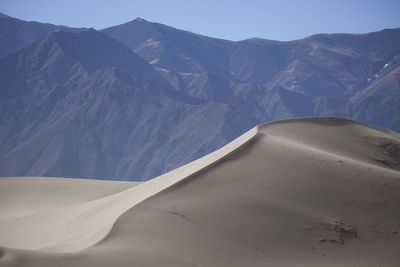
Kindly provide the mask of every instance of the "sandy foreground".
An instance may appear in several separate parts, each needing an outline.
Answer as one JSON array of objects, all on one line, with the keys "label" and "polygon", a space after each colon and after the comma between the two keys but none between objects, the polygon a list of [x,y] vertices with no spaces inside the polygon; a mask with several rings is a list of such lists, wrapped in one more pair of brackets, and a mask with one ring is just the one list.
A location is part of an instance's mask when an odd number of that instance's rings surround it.
[{"label": "sandy foreground", "polygon": [[57,178],[0,178],[0,266],[242,266],[400,266],[400,134],[339,118],[300,118],[267,123],[252,129],[224,147],[200,159],[144,183]]}]

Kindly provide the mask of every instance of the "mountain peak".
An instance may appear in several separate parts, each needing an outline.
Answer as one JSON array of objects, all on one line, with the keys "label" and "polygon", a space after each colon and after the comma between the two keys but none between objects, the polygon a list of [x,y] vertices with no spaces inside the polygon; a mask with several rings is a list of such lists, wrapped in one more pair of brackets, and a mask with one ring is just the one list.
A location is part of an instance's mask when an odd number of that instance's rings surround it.
[{"label": "mountain peak", "polygon": [[9,16],[5,14],[0,12],[0,18],[9,18]]},{"label": "mountain peak", "polygon": [[98,31],[91,27],[87,29],[86,32],[96,32]]},{"label": "mountain peak", "polygon": [[[40,60],[35,60],[35,62],[47,62],[47,59],[54,59],[57,57],[53,53],[63,52],[64,56],[62,60],[68,59],[69,61],[79,63],[87,71],[91,73],[105,67],[115,67],[115,68],[135,76],[148,77],[154,77],[158,75],[145,60],[138,56],[128,48],[122,44],[103,33],[99,32],[91,28],[79,33],[73,33],[62,30],[53,30],[43,39],[34,44],[28,48],[32,52],[31,56],[41,56]],[[47,48],[57,46],[57,50]],[[33,52],[40,50],[44,53],[39,53]]]},{"label": "mountain peak", "polygon": [[133,21],[138,22],[148,22],[148,21],[142,18],[138,17]]}]

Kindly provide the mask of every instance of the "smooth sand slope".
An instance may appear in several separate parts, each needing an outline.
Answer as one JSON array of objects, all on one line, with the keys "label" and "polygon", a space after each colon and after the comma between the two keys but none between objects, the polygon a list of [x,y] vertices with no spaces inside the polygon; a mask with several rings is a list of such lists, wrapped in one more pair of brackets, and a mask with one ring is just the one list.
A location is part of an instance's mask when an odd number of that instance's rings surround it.
[{"label": "smooth sand slope", "polygon": [[121,182],[98,180],[83,179],[43,177],[12,177],[8,178],[0,178],[0,217],[3,218],[11,216],[17,216],[26,215],[42,211],[46,209],[60,208],[93,200],[120,192],[139,184],[139,182]]},{"label": "smooth sand slope", "polygon": [[0,179],[0,260],[0,266],[400,266],[400,135],[393,132],[342,119],[332,118],[306,118],[273,122],[256,127],[224,147],[200,159],[150,181],[130,187],[130,183],[106,182],[100,186],[97,181],[75,180],[69,184],[65,179],[40,179],[32,180],[21,178]]}]

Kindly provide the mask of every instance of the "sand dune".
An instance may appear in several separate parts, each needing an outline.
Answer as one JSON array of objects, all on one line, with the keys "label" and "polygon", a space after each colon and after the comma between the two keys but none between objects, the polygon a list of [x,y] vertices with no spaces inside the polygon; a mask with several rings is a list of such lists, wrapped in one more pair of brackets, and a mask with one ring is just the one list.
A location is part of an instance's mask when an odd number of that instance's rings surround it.
[{"label": "sand dune", "polygon": [[0,196],[0,217],[7,217],[17,215],[28,214],[41,211],[45,209],[58,208],[89,201],[116,193],[128,189],[140,183],[136,182],[123,182],[83,179],[39,177],[11,177],[9,178],[0,178],[1,195]]},{"label": "sand dune", "polygon": [[338,118],[304,118],[272,122],[256,127],[224,147],[200,159],[152,180],[139,184],[77,180],[36,178],[36,180],[21,178],[0,179],[0,247],[0,266],[246,266],[398,266],[400,262],[400,152],[400,135],[394,132]]}]

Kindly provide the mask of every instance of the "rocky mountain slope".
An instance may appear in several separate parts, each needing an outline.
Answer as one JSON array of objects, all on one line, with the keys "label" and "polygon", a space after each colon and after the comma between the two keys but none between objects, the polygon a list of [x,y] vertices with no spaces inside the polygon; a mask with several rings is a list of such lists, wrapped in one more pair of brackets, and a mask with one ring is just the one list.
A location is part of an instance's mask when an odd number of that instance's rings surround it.
[{"label": "rocky mountain slope", "polygon": [[[14,54],[0,60],[0,82],[3,86],[1,97],[0,113],[1,159],[0,163],[1,175],[27,175],[105,178],[141,179],[151,177],[211,151],[216,147],[235,137],[234,133],[244,127],[249,127],[256,121],[253,117],[234,109],[227,104],[202,101],[175,90],[144,60],[136,55],[123,45],[103,34],[91,29],[78,34],[60,31],[53,32],[43,39]],[[235,118],[234,123],[226,124],[228,118]]]},{"label": "rocky mountain slope", "polygon": [[15,52],[32,43],[46,36],[50,31],[57,30],[62,30],[74,32],[79,32],[85,30],[81,28],[72,28],[70,27],[53,25],[48,23],[43,23],[32,21],[24,21],[14,18],[8,16],[0,12],[0,57],[2,57]]},{"label": "rocky mountain slope", "polygon": [[207,37],[140,19],[100,31],[76,29],[65,31],[53,25],[21,21],[2,15],[0,19],[1,35],[5,31],[10,38],[0,38],[0,73],[0,176],[49,176],[144,180],[158,175],[204,155],[225,144],[257,124],[274,119],[308,116],[341,116],[400,131],[400,28],[360,35],[344,34],[321,34],[289,42],[282,42],[260,39],[252,39],[235,42]]},{"label": "rocky mountain slope", "polygon": [[[236,42],[215,39],[198,35],[141,19],[137,19],[102,31],[124,44],[143,57],[161,72],[174,87],[197,97],[213,99],[210,90],[216,90],[226,98],[235,94],[252,101],[274,119],[303,116],[335,115],[357,119],[380,126],[400,130],[400,125],[394,114],[400,109],[398,104],[388,111],[378,108],[375,114],[366,114],[368,107],[359,103],[369,101],[386,107],[387,101],[378,99],[382,95],[389,95],[381,91],[382,83],[389,84],[391,89],[390,98],[394,103],[400,101],[397,69],[400,63],[400,29],[390,29],[367,34],[319,34],[295,41],[281,42],[255,38]],[[185,68],[180,62],[185,61]],[[375,119],[378,117],[385,117],[385,119]]]}]

